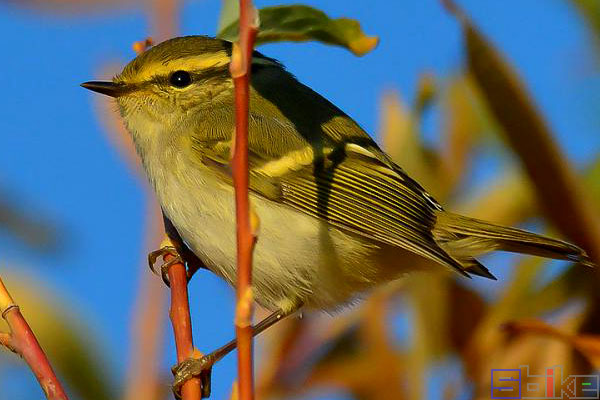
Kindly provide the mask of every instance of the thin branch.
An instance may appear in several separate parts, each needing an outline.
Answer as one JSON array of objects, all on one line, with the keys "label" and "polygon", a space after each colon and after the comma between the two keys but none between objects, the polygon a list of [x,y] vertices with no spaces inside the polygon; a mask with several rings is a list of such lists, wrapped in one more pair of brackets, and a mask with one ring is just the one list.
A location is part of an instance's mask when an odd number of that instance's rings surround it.
[{"label": "thin branch", "polygon": [[11,333],[3,333],[0,337],[0,343],[23,358],[37,379],[48,400],[69,400],[61,384],[55,374],[48,359],[42,349],[33,332],[10,295],[0,277],[0,311],[3,317],[8,323]]},{"label": "thin branch", "polygon": [[253,380],[252,349],[252,294],[251,287],[252,265],[252,255],[255,239],[251,219],[258,220],[256,216],[251,216],[248,191],[249,186],[248,169],[248,137],[250,69],[255,38],[258,31],[257,14],[251,0],[240,0],[240,28],[239,43],[234,43],[230,68],[230,72],[234,82],[235,100],[235,135],[232,165],[235,194],[237,230],[237,303],[235,321],[236,332],[238,347],[238,394],[240,400],[250,400],[254,399]]},{"label": "thin branch", "polygon": [[[177,353],[177,358],[178,364],[194,356],[191,320],[189,305],[187,283],[187,276],[185,266],[181,263],[176,263],[169,267],[168,274],[171,291],[171,296],[170,317],[173,327]],[[182,388],[181,393],[183,400],[199,400],[202,396],[202,387],[200,378],[194,377],[185,382]],[[167,255],[164,259],[165,262],[169,262],[173,256]]]}]

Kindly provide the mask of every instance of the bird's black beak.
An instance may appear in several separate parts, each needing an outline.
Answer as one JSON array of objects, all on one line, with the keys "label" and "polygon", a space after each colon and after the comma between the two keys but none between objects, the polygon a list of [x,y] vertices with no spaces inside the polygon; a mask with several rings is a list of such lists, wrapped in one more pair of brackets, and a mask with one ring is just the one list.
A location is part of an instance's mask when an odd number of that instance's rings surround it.
[{"label": "bird's black beak", "polygon": [[91,81],[80,84],[81,86],[87,89],[116,98],[122,95],[127,91],[125,85],[112,82],[108,81]]}]

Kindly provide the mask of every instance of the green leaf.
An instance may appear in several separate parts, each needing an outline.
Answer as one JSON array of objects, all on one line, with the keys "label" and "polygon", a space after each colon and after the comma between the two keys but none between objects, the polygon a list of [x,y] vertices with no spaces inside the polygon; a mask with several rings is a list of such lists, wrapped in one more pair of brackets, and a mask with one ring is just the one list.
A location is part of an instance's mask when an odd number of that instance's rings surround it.
[{"label": "green leaf", "polygon": [[[357,21],[345,18],[331,19],[323,12],[308,6],[300,5],[266,7],[259,10],[260,26],[256,41],[258,44],[283,41],[294,41],[298,42],[316,40],[325,43],[340,46],[348,49],[356,55],[361,56],[374,49],[379,41],[377,37],[365,35]],[[237,40],[239,28],[237,20],[218,32],[217,37],[232,41]]]},{"label": "green leaf", "polygon": [[217,31],[221,32],[227,27],[232,24],[236,23],[239,15],[239,0],[222,0],[222,5]]}]

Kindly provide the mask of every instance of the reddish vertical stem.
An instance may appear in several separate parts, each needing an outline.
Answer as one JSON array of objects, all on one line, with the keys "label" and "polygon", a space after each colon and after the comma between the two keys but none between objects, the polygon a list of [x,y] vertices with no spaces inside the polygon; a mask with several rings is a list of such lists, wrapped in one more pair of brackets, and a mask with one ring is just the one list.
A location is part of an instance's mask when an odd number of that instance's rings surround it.
[{"label": "reddish vertical stem", "polygon": [[[171,296],[170,317],[173,327],[175,339],[178,363],[193,356],[193,345],[192,330],[187,287],[187,278],[185,266],[180,262],[169,267],[168,274],[171,291]],[[195,377],[185,382],[181,390],[183,400],[201,400],[201,379]],[[165,258],[165,262],[171,261],[172,256],[168,255]]]},{"label": "reddish vertical stem", "polygon": [[68,400],[66,393],[55,373],[49,361],[29,325],[21,313],[19,307],[14,303],[1,279],[0,280],[0,311],[10,327],[11,333],[3,335],[2,344],[18,354],[23,358],[37,379],[48,400]]},{"label": "reddish vertical stem", "polygon": [[255,10],[250,0],[240,0],[240,34],[239,44],[234,44],[230,69],[234,84],[235,100],[235,135],[232,165],[235,194],[237,229],[237,302],[235,323],[238,348],[238,390],[240,400],[250,400],[254,399],[253,368],[253,350],[251,321],[252,315],[252,296],[251,287],[252,265],[252,253],[255,239],[251,227],[248,187],[249,183],[248,172],[248,133],[249,111],[249,88],[252,53],[257,30],[254,24]]}]

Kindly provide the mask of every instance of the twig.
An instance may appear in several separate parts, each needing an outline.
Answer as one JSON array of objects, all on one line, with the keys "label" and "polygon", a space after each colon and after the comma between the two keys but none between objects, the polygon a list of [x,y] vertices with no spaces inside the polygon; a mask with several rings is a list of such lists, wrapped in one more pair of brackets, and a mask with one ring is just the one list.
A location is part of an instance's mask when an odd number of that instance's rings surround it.
[{"label": "twig", "polygon": [[13,348],[12,339],[12,335],[9,333],[4,332],[0,332],[0,345],[3,346],[12,352],[16,353],[16,349]]},{"label": "twig", "polygon": [[137,55],[138,55],[142,53],[147,50],[154,45],[154,40],[150,37],[148,37],[142,41],[137,41],[133,43],[132,48]]},{"label": "twig", "polygon": [[25,361],[37,379],[48,400],[69,400],[62,386],[52,368],[48,359],[42,349],[33,332],[10,295],[0,277],[0,312],[9,325],[10,333],[2,333],[0,340],[0,344],[21,356]]},{"label": "twig", "polygon": [[238,348],[238,394],[240,400],[250,400],[254,399],[253,380],[252,349],[252,295],[251,286],[252,264],[252,254],[255,241],[254,233],[251,225],[251,215],[249,203],[248,152],[249,94],[250,70],[255,37],[258,31],[257,14],[251,0],[240,0],[240,25],[239,43],[234,43],[230,68],[230,72],[234,82],[235,100],[235,135],[232,165],[235,194],[237,230],[237,301],[235,323]]},{"label": "twig", "polygon": [[[194,353],[191,321],[188,296],[186,268],[182,263],[176,263],[169,267],[168,274],[171,291],[171,296],[170,317],[173,327],[175,339],[178,364],[188,358],[193,357]],[[201,399],[202,391],[201,378],[195,377],[185,382],[182,388],[181,393],[183,400],[197,400]],[[166,255],[163,261],[168,262],[172,259],[172,255]]]}]

